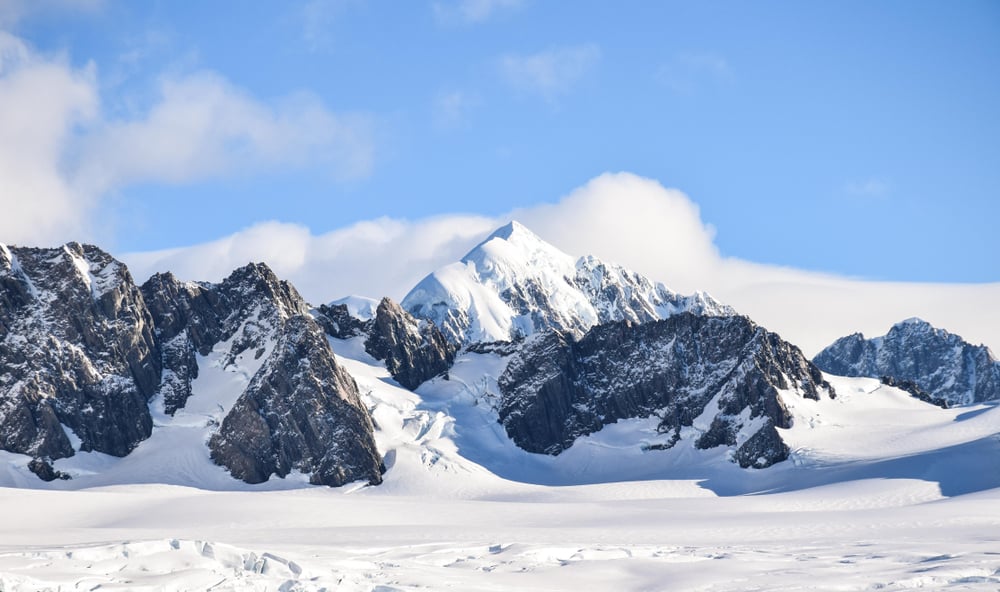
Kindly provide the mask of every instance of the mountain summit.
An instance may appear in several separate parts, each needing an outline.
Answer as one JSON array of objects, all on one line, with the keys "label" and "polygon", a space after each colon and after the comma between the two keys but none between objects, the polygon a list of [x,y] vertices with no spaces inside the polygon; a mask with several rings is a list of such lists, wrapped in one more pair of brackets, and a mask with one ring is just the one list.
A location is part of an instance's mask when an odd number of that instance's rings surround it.
[{"label": "mountain summit", "polygon": [[682,296],[626,268],[589,256],[574,258],[543,240],[516,220],[499,228],[457,262],[444,266],[423,279],[402,301],[402,307],[415,316],[433,321],[451,342],[459,344],[520,339],[546,329],[553,329],[579,337],[595,325],[615,321],[645,322],[668,317],[679,312],[691,312],[712,316],[730,316],[736,312],[705,293]]}]

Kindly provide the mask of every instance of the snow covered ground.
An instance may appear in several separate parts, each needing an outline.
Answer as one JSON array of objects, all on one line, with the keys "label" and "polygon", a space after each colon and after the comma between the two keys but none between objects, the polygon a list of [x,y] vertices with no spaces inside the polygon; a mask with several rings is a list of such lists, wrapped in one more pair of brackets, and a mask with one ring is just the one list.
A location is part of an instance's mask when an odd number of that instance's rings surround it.
[{"label": "snow covered ground", "polygon": [[76,474],[73,480],[45,484],[24,472],[22,456],[0,456],[0,590],[468,590],[900,590],[905,589],[1000,590],[1000,407],[991,404],[943,411],[871,380],[831,378],[839,397],[818,402],[788,399],[796,425],[784,434],[794,451],[791,460],[762,471],[740,470],[720,450],[698,451],[691,447],[692,433],[671,450],[656,450],[655,420],[627,420],[581,440],[557,458],[524,453],[509,442],[489,406],[502,360],[491,354],[465,355],[456,364],[450,381],[435,380],[413,393],[397,387],[380,365],[366,356],[359,340],[333,341],[339,360],[354,375],[379,427],[377,437],[389,470],[381,487],[314,488],[296,477],[251,487],[231,479],[208,459],[207,448],[182,445],[195,431],[204,439],[252,368],[224,369],[206,359],[188,408],[173,418],[158,417],[154,435],[125,460],[84,454],[57,462],[55,468]]}]

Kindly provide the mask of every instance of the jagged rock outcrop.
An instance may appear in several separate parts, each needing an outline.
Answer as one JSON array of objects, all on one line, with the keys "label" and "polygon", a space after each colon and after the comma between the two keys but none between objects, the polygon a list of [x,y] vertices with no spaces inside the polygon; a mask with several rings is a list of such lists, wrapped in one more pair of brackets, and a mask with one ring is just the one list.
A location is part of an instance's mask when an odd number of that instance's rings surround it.
[{"label": "jagged rock outcrop", "polygon": [[361,319],[352,315],[345,304],[323,305],[312,311],[314,318],[329,336],[339,339],[349,339],[355,337],[365,337],[364,347],[367,353],[376,359],[384,362],[387,369],[396,381],[406,388],[413,390],[427,380],[446,373],[453,363],[458,348],[446,339],[440,330],[432,322],[417,319],[404,310],[399,304],[388,298],[383,298],[378,304],[371,319]]},{"label": "jagged rock outcrop", "polygon": [[623,320],[643,322],[664,318],[682,311],[708,315],[733,315],[735,311],[704,293],[683,296],[620,266],[602,262],[594,257],[573,258],[545,242],[519,223],[511,222],[493,233],[458,262],[441,268],[425,278],[403,299],[402,307],[416,317],[433,321],[450,341],[460,346],[480,342],[515,341],[538,332],[554,330],[579,338],[594,325]]},{"label": "jagged rock outcrop", "polygon": [[326,333],[332,337],[339,339],[349,339],[355,337],[367,335],[370,323],[351,315],[346,304],[323,304],[313,311],[314,318],[323,328]]},{"label": "jagged rock outcrop", "polygon": [[157,329],[158,338],[164,345],[162,363],[165,373],[163,389],[165,410],[171,415],[183,405],[190,394],[190,383],[198,374],[195,353],[206,355],[219,343],[229,342],[225,365],[231,365],[246,354],[258,360],[265,352],[265,346],[290,316],[307,313],[308,307],[290,282],[279,280],[266,264],[251,263],[234,271],[223,281],[215,284],[206,282],[181,282],[170,273],[156,274],[144,283],[141,288]]},{"label": "jagged rock outcrop", "polygon": [[365,343],[365,350],[375,358],[384,361],[389,372],[402,386],[412,390],[427,380],[446,372],[454,362],[456,348],[446,340],[438,328],[428,321],[419,321],[403,310],[401,306],[388,298],[384,298],[379,304],[371,324],[369,336]]},{"label": "jagged rock outcrop", "polygon": [[143,301],[143,297],[125,266],[95,246],[69,243],[59,248],[43,249],[0,246],[0,449],[58,460],[75,454],[66,426],[79,441],[79,450],[124,456],[151,434],[152,422],[147,403],[159,387],[161,373],[160,352],[154,334],[153,321]]},{"label": "jagged rock outcrop", "polygon": [[836,394],[817,369],[797,348],[742,316],[716,317],[681,312],[666,319],[639,324],[624,321],[595,326],[580,341],[555,331],[528,339],[522,351],[512,357],[498,383],[501,394],[498,416],[512,440],[520,447],[531,452],[558,454],[572,445],[576,438],[596,431],[620,419],[655,416],[660,419],[659,430],[679,441],[684,427],[693,426],[697,417],[706,425],[693,444],[702,449],[723,445],[733,447],[734,459],[741,467],[765,467],[787,458],[788,449],[775,428],[790,427],[791,418],[781,398],[780,391],[812,399]]},{"label": "jagged rock outcrop", "polygon": [[337,486],[361,479],[375,485],[381,482],[382,463],[374,441],[371,419],[361,402],[355,381],[337,365],[321,328],[309,316],[299,315],[287,320],[272,352],[227,416],[209,444],[212,459],[229,470],[233,476],[250,483],[265,482],[272,474],[284,477],[294,470],[309,474],[310,483]]},{"label": "jagged rock outcrop", "polygon": [[361,405],[353,379],[337,364],[319,325],[309,315],[309,307],[290,283],[278,279],[266,264],[252,263],[238,269],[220,283],[182,283],[170,274],[156,274],[142,286],[163,344],[163,389],[165,410],[171,414],[183,406],[191,391],[191,380],[198,375],[196,353],[204,355],[221,348],[224,354],[223,366],[239,365],[244,359],[268,357],[224,419],[218,432],[209,440],[213,461],[229,469],[233,476],[253,484],[265,481],[272,475],[285,476],[294,469],[308,474],[312,483],[335,486],[360,479],[379,483],[381,461],[374,443],[372,423],[366,409]]},{"label": "jagged rock outcrop", "polygon": [[900,389],[917,399],[925,402],[945,409],[949,408],[948,402],[942,398],[933,396],[922,389],[915,382],[908,380],[902,380],[889,376],[884,376],[879,378],[882,384]]},{"label": "jagged rock outcrop", "polygon": [[959,336],[937,328],[919,319],[909,319],[893,326],[885,336],[867,339],[860,332],[839,339],[816,356],[812,361],[824,371],[841,376],[890,377],[898,381],[911,381],[933,398],[944,399],[950,406],[964,405],[1000,399],[1000,364],[986,346],[972,346]]}]

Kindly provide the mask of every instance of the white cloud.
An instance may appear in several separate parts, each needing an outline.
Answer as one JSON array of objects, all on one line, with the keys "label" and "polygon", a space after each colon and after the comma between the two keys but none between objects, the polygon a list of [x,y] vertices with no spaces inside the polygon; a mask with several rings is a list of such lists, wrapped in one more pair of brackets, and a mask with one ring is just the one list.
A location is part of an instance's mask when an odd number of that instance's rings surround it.
[{"label": "white cloud", "polygon": [[432,5],[435,17],[441,24],[475,24],[485,22],[498,13],[517,9],[523,4],[523,0],[455,0],[435,2]]},{"label": "white cloud", "polygon": [[1000,299],[1000,284],[954,285],[864,281],[721,257],[713,242],[714,230],[702,222],[697,206],[683,193],[665,188],[655,181],[624,173],[601,175],[556,203],[523,208],[502,217],[449,216],[417,221],[379,219],[318,236],[299,226],[272,223],[262,224],[217,242],[166,252],[124,255],[140,282],[153,271],[171,269],[182,278],[219,280],[234,268],[251,260],[269,262],[280,276],[292,280],[308,300],[318,303],[349,294],[402,298],[417,281],[435,268],[459,258],[494,228],[515,217],[550,242],[575,255],[590,254],[625,265],[684,293],[704,289],[803,348],[809,356],[838,337],[860,330],[870,336],[884,334],[893,323],[915,315],[978,343],[1000,346],[1000,316],[987,314]]},{"label": "white cloud", "polygon": [[93,238],[90,216],[106,195],[131,183],[148,182],[182,183],[235,173],[251,174],[262,169],[321,167],[340,180],[368,175],[375,156],[371,121],[363,116],[331,113],[313,94],[298,93],[273,102],[262,102],[210,71],[162,78],[154,104],[126,119],[109,120],[102,113],[96,65],[74,68],[64,56],[43,56],[18,38],[0,30],[0,207],[0,243],[44,244]]},{"label": "white cloud", "polygon": [[71,129],[92,122],[97,115],[99,101],[96,90],[94,68],[72,69],[62,58],[44,59],[36,55],[19,39],[0,31],[0,207],[0,241],[14,243],[44,241],[56,236],[67,238],[83,231],[84,225],[80,212],[92,204],[89,196],[82,194],[67,179],[61,163],[65,145],[72,135]]},{"label": "white cloud", "polygon": [[261,223],[222,239],[190,247],[154,252],[127,254],[123,256],[137,281],[143,281],[154,272],[169,270],[182,279],[220,281],[234,269],[251,261],[265,261],[281,278],[290,279],[309,302],[322,303],[349,294],[389,296],[399,299],[428,272],[445,263],[460,258],[470,246],[494,228],[495,219],[476,216],[448,216],[414,222],[385,218],[363,222],[317,236],[301,225],[273,222]]},{"label": "white cloud", "polygon": [[548,101],[554,101],[558,96],[567,92],[598,64],[601,56],[601,49],[595,43],[578,46],[555,48],[533,54],[525,55],[510,54],[501,58],[500,63],[501,70],[508,83],[517,90],[521,92],[540,95]]},{"label": "white cloud", "polygon": [[161,82],[159,99],[142,119],[110,122],[93,130],[82,143],[83,158],[78,180],[91,190],[99,192],[140,180],[181,183],[236,171],[246,173],[263,168],[294,167],[316,164],[327,166],[339,179],[366,176],[372,168],[373,148],[368,122],[363,118],[336,115],[327,110],[317,98],[305,93],[288,97],[272,105],[260,102],[210,71],[185,76],[165,78]]}]

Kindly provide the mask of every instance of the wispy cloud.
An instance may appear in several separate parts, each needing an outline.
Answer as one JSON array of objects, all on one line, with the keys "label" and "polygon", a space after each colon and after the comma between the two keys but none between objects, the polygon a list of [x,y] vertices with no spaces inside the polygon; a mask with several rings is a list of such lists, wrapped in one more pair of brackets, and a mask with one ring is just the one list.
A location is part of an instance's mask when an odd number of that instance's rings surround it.
[{"label": "wispy cloud", "polygon": [[512,54],[504,56],[500,59],[500,68],[507,82],[514,88],[520,92],[540,95],[550,102],[569,91],[599,63],[601,56],[601,49],[596,43],[576,46],[554,48],[528,55]]},{"label": "wispy cloud", "polygon": [[877,178],[872,178],[861,180],[848,182],[844,187],[844,192],[853,197],[864,198],[886,198],[891,192],[892,188],[891,184],[884,180]]},{"label": "wispy cloud", "polygon": [[470,111],[480,103],[480,99],[477,95],[461,90],[452,90],[437,94],[434,98],[432,106],[434,123],[438,128],[447,129],[459,127],[468,120]]},{"label": "wispy cloud", "polygon": [[95,12],[103,8],[106,0],[0,0],[0,27],[11,27],[26,18],[39,15],[63,13],[67,11],[82,12]]},{"label": "wispy cloud", "polygon": [[678,94],[693,94],[700,88],[708,84],[717,85],[731,83],[734,79],[734,74],[727,59],[722,55],[711,52],[682,52],[677,54],[667,63],[662,65],[656,75],[659,80],[674,92]]},{"label": "wispy cloud", "polygon": [[90,238],[89,218],[106,196],[130,184],[143,182],[184,183],[236,173],[315,167],[330,170],[337,179],[361,178],[371,172],[374,157],[373,124],[367,115],[334,113],[311,93],[299,92],[275,101],[261,101],[210,70],[162,77],[152,103],[111,119],[102,107],[97,66],[74,67],[65,56],[52,58],[39,54],[22,40],[0,30],[0,196],[4,202],[0,219],[0,241],[40,244]]},{"label": "wispy cloud", "polygon": [[327,51],[333,48],[334,44],[333,30],[338,18],[352,5],[363,3],[365,0],[308,0],[302,5],[298,16],[302,26],[302,40],[310,51]]},{"label": "wispy cloud", "polygon": [[523,5],[523,0],[452,0],[433,2],[432,7],[436,20],[442,24],[472,24],[483,23],[498,14],[515,10]]}]

